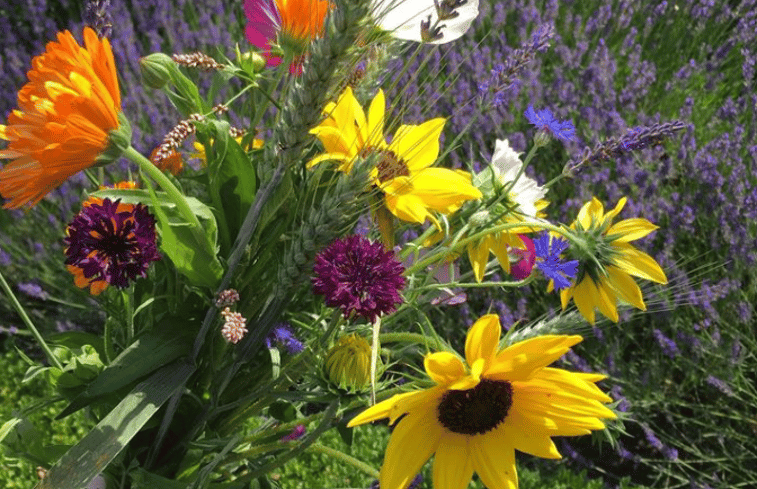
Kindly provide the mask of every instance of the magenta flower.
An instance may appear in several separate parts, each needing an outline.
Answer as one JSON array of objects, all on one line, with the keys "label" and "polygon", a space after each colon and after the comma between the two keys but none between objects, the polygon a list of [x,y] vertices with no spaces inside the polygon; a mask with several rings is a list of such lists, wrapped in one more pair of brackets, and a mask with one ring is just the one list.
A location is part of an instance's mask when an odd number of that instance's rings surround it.
[{"label": "magenta flower", "polygon": [[353,313],[372,322],[380,315],[394,311],[397,304],[403,303],[399,292],[405,287],[404,268],[395,258],[393,252],[385,251],[381,243],[374,243],[360,236],[354,235],[335,241],[316,256],[314,268],[315,277],[312,278],[314,293],[325,295],[325,301],[328,306],[341,308],[346,318]]},{"label": "magenta flower", "polygon": [[75,276],[77,285],[82,288],[95,284],[103,284],[95,288],[100,291],[109,284],[121,288],[125,288],[138,277],[145,277],[150,263],[160,259],[156,245],[155,220],[144,205],[121,204],[120,199],[115,201],[105,198],[101,203],[96,201],[86,203],[82,210],[67,227],[65,240],[67,247],[65,251],[67,257],[65,263]]}]

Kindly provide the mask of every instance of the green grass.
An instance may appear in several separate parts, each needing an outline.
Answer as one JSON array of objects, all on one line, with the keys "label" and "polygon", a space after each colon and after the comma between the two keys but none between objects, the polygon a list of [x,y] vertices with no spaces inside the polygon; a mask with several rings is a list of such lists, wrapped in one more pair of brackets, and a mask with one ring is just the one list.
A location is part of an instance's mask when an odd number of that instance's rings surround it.
[{"label": "green grass", "polygon": [[[50,396],[52,391],[47,383],[39,377],[25,384],[20,383],[27,367],[13,348],[0,354],[0,400],[0,425],[10,419],[14,413],[40,401],[43,397]],[[29,415],[29,420],[35,427],[49,435],[49,439],[45,440],[45,445],[74,444],[89,431],[92,425],[86,419],[84,413],[80,411],[72,415],[64,421],[52,422],[62,407],[60,402]],[[0,446],[0,487],[10,489],[22,488],[28,489],[38,482],[35,466],[29,462],[7,457],[1,444]]]}]

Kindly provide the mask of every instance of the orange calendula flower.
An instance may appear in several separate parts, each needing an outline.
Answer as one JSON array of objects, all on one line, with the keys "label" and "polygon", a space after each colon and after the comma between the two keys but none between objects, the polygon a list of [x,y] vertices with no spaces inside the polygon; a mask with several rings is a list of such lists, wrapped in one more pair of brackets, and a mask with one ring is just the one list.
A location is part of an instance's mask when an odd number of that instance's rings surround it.
[{"label": "orange calendula flower", "polygon": [[45,53],[33,59],[28,83],[18,92],[18,108],[9,115],[7,125],[0,125],[0,138],[9,142],[8,147],[0,152],[0,159],[13,159],[0,170],[0,194],[9,200],[3,207],[16,208],[26,205],[32,206],[75,173],[93,166],[109,146],[109,132],[121,127],[119,119],[121,103],[113,55],[109,41],[98,37],[92,29],[84,28],[85,46],[80,46],[69,31],[58,33],[58,41],[48,43]]}]

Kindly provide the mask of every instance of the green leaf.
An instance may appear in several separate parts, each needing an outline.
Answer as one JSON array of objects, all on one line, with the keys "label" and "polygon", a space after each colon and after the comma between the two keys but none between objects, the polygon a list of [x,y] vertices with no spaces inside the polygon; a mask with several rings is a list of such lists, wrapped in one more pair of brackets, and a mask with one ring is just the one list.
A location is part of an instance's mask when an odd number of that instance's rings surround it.
[{"label": "green leaf", "polygon": [[182,73],[176,64],[169,66],[168,74],[169,74],[170,83],[174,86],[176,91],[172,91],[168,87],[164,87],[163,91],[167,94],[170,100],[185,118],[194,113],[203,113],[207,112],[205,105],[197,87],[191,80]]},{"label": "green leaf", "polygon": [[181,387],[195,370],[195,366],[182,362],[177,362],[162,368],[145,381],[136,386],[109,414],[78,443],[66,452],[48,472],[46,477],[35,486],[36,489],[80,489],[85,486],[110,463],[177,389]]},{"label": "green leaf", "polygon": [[255,170],[249,158],[238,142],[230,136],[230,126],[226,121],[207,121],[212,133],[212,151],[206,151],[208,158],[208,174],[210,178],[210,191],[217,206],[221,207],[223,217],[218,216],[228,225],[229,239],[229,245],[237,235],[249,208],[254,198],[257,187],[257,178]]},{"label": "green leaf", "polygon": [[141,336],[125,350],[57,416],[57,420],[69,415],[105,396],[136,382],[154,372],[161,367],[189,353],[194,337],[194,333],[191,328],[187,328],[186,320],[178,318],[167,318],[156,324],[154,329]]},{"label": "green leaf", "polygon": [[292,421],[296,419],[296,411],[294,407],[291,403],[284,401],[275,401],[269,406],[268,411],[268,415],[282,422],[288,422]]}]

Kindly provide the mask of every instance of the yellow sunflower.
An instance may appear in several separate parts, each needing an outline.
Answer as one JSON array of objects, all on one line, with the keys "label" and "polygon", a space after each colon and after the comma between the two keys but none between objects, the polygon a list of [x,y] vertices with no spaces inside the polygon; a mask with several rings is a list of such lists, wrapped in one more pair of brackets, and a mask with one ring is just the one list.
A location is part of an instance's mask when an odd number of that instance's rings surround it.
[{"label": "yellow sunflower", "polygon": [[612,221],[624,207],[627,199],[622,197],[613,210],[605,213],[602,203],[595,197],[586,203],[579,212],[577,220],[570,226],[573,245],[570,249],[580,261],[579,271],[574,285],[559,292],[563,310],[572,297],[579,311],[591,324],[595,324],[595,308],[614,322],[618,322],[617,303],[619,299],[642,310],[646,310],[641,291],[632,276],[646,279],[661,284],[667,283],[666,275],[652,257],[628,243],[645,236],[659,228],[644,218],[630,218],[612,225]]},{"label": "yellow sunflower", "polygon": [[444,118],[436,118],[419,125],[402,125],[396,131],[390,144],[384,138],[385,109],[386,103],[382,89],[374,97],[366,114],[354,96],[351,88],[347,87],[335,103],[330,103],[324,108],[325,120],[310,131],[323,143],[325,152],[309,161],[308,168],[327,160],[338,162],[338,169],[348,174],[359,157],[378,156],[378,161],[371,174],[374,185],[384,193],[385,207],[400,220],[422,224],[427,219],[440,226],[432,211],[447,214],[454,212],[466,201],[479,198],[483,195],[471,182],[471,175],[464,171],[430,167],[439,156],[439,138],[446,122]]},{"label": "yellow sunflower", "polygon": [[95,164],[109,146],[109,133],[120,126],[121,102],[113,54],[108,39],[99,39],[91,28],[85,27],[84,32],[85,47],[80,46],[69,31],[58,33],[58,41],[47,44],[45,53],[33,59],[28,82],[18,93],[18,108],[9,115],[7,125],[0,125],[0,138],[9,142],[7,149],[0,151],[0,159],[14,159],[0,170],[0,194],[9,200],[3,207],[16,208],[26,205],[32,206],[74,174]]},{"label": "yellow sunflower", "polygon": [[425,370],[436,385],[428,389],[396,395],[369,408],[350,421],[349,427],[389,417],[391,424],[401,417],[392,434],[381,470],[379,486],[383,489],[404,489],[434,452],[433,483],[434,489],[465,489],[475,471],[488,489],[514,489],[518,486],[514,450],[545,458],[561,458],[550,437],[582,435],[605,428],[600,418],[615,419],[614,413],[602,404],[612,401],[594,384],[606,377],[598,374],[578,373],[547,367],[583,339],[579,336],[553,335],[536,337],[499,349],[501,327],[497,315],[484,315],[472,326],[467,335],[465,347],[465,362],[451,352],[429,353],[424,360]]}]

